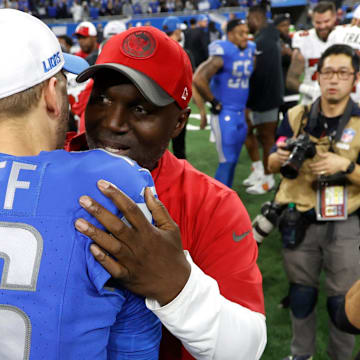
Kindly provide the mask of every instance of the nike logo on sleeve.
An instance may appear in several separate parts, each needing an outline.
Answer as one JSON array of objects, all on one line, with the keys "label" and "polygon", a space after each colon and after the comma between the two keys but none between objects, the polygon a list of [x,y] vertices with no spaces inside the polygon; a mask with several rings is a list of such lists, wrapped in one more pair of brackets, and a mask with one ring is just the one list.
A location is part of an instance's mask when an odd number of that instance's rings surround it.
[{"label": "nike logo on sleeve", "polygon": [[234,233],[233,231],[233,239],[235,242],[239,242],[249,234],[251,230],[248,231],[240,235],[236,235],[235,231]]}]

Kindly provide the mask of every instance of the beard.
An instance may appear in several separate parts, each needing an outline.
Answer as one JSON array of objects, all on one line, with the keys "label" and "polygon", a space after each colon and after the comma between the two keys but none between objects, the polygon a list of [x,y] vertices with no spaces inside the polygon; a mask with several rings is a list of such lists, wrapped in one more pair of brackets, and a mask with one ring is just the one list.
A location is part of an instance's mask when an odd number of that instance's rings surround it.
[{"label": "beard", "polygon": [[56,149],[63,149],[64,147],[66,136],[66,132],[68,131],[69,125],[69,105],[66,90],[62,95],[62,102],[60,110],[59,120],[56,129]]},{"label": "beard", "polygon": [[331,99],[327,99],[327,102],[332,105],[338,104],[341,100],[342,99],[338,99],[330,98]]},{"label": "beard", "polygon": [[330,34],[334,28],[335,27],[330,27],[332,28],[328,28],[321,31],[317,30],[316,31],[317,36],[323,41],[326,42]]},{"label": "beard", "polygon": [[344,99],[349,98],[349,95],[347,94],[339,94],[336,96],[326,96],[326,102],[331,105],[336,105],[344,101]]}]

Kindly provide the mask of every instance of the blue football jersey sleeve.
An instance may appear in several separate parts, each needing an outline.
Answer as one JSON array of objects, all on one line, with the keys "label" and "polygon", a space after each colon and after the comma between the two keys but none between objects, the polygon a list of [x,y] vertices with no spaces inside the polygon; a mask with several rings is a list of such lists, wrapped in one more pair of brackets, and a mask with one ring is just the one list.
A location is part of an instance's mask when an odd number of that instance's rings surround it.
[{"label": "blue football jersey sleeve", "polygon": [[[69,153],[61,151],[45,152],[35,157],[16,157],[0,154],[0,270],[1,274],[0,295],[0,360],[28,359],[33,360],[79,360],[127,359],[146,355],[148,359],[157,359],[160,339],[160,322],[146,307],[144,300],[124,289],[110,289],[106,285],[111,275],[93,258],[89,248],[92,241],[75,230],[74,224],[77,218],[82,217],[100,226],[78,203],[80,196],[89,195],[118,216],[122,216],[113,204],[97,189],[97,180],[104,179],[113,183],[137,203],[151,222],[151,215],[145,206],[144,193],[145,186],[155,189],[150,173],[129,159],[113,155],[102,150],[97,150],[78,153]],[[118,332],[119,327],[131,322],[126,331]]]},{"label": "blue football jersey sleeve", "polygon": [[221,40],[216,40],[212,42],[208,45],[209,56],[224,56],[225,54],[225,42]]},{"label": "blue football jersey sleeve", "polygon": [[253,56],[256,55],[256,43],[254,41],[250,41],[250,39],[247,44],[247,45],[249,56]]},{"label": "blue football jersey sleeve", "polygon": [[[122,312],[118,315],[116,323],[111,327],[110,338],[108,349],[108,355],[109,359],[114,360],[120,359],[123,354],[127,355],[126,359],[146,360],[158,358],[158,349],[153,345],[161,335],[161,329],[158,325],[158,320],[154,317],[152,313],[143,311],[144,299],[132,294],[129,292]],[[149,341],[149,334],[153,335],[153,341]]]}]

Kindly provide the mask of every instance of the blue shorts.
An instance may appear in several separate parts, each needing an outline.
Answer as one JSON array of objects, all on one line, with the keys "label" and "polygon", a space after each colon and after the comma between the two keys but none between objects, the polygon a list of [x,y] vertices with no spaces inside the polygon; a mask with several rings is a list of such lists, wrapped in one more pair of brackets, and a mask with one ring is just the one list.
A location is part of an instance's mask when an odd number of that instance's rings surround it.
[{"label": "blue shorts", "polygon": [[237,162],[241,151],[242,146],[245,141],[247,134],[247,125],[245,119],[245,115],[244,111],[236,111],[223,109],[219,115],[211,115],[211,124],[212,130],[215,136],[217,150],[220,163],[229,162]]}]

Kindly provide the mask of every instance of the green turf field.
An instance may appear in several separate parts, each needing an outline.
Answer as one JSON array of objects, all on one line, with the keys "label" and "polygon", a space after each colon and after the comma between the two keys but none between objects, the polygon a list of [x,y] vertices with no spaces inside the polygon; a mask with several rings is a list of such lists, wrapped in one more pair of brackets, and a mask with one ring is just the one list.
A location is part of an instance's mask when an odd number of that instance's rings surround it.
[{"label": "green turf field", "polygon": [[[282,297],[286,295],[288,286],[282,266],[282,262],[280,254],[281,249],[279,233],[275,229],[264,241],[263,245],[259,248],[259,256],[258,263],[263,276],[263,283],[267,318],[268,336],[268,344],[262,359],[267,360],[279,360],[290,354],[290,346],[291,334],[289,314],[288,310],[280,308],[278,305]],[[215,144],[209,142],[209,130],[197,131],[188,130],[186,136],[187,156],[190,163],[200,170],[211,176],[214,175],[217,165],[217,156]],[[250,195],[245,192],[245,188],[241,185],[242,181],[247,177],[250,171],[250,162],[245,147],[241,154],[236,170],[233,188],[239,195],[247,209],[252,220],[257,215],[263,202],[272,199],[274,192],[264,195]],[[323,290],[322,288],[318,303],[318,323],[317,346],[318,350],[314,360],[325,360],[329,358],[326,354],[327,334],[327,325],[328,319],[326,309],[326,297],[322,296]],[[198,127],[199,121],[195,118],[191,118],[189,123],[195,128]],[[360,347],[360,343],[358,340],[356,348],[358,352]],[[193,113],[196,114],[196,109],[193,109]]]}]

